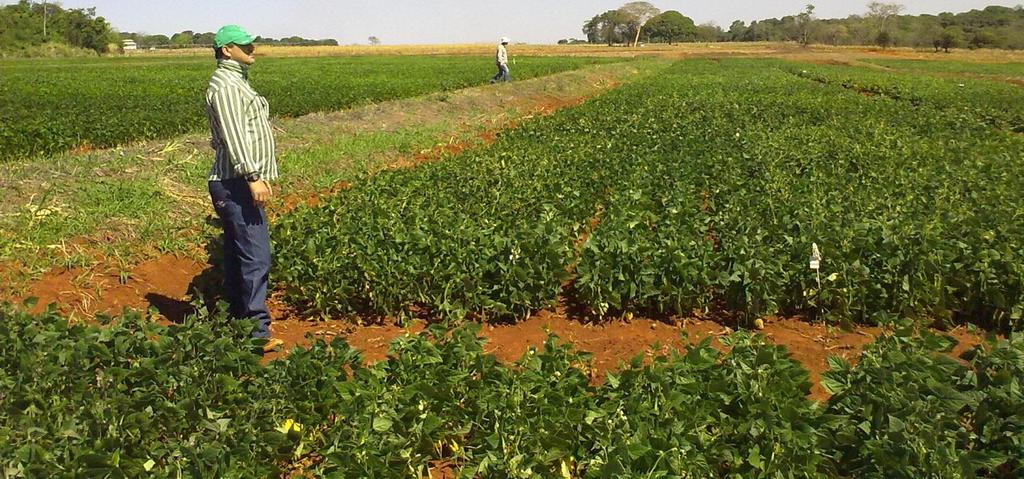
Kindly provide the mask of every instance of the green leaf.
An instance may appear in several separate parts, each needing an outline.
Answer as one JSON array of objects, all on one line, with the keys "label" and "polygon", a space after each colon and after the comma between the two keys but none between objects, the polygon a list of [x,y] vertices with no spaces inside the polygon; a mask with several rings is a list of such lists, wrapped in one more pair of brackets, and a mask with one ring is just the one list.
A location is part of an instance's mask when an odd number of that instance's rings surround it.
[{"label": "green leaf", "polygon": [[747,457],[747,461],[753,468],[758,470],[762,470],[764,465],[763,464],[759,446],[755,445],[750,450]]},{"label": "green leaf", "polygon": [[373,420],[372,426],[375,431],[380,432],[390,431],[394,423],[390,419],[380,416],[376,416]]},{"label": "green leaf", "polygon": [[831,372],[840,372],[849,371],[851,367],[850,363],[846,359],[839,356],[833,355],[827,356],[827,363]]}]

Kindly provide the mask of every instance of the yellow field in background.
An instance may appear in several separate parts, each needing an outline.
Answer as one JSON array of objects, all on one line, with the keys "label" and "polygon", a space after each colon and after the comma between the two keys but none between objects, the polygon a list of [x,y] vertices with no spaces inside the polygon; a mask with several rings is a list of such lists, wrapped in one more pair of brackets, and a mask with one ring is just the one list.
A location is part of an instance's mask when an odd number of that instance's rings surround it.
[{"label": "yellow field in background", "polygon": [[[519,55],[540,56],[610,56],[623,57],[654,56],[679,57],[692,55],[737,54],[770,54],[786,47],[783,43],[692,43],[674,45],[652,44],[634,48],[630,47],[582,44],[578,45],[513,45],[509,47],[510,53]],[[439,45],[349,46],[325,47],[289,47],[269,46],[259,47],[260,51],[267,56],[323,56],[346,55],[489,55],[494,53],[495,45],[487,44],[449,44]]]},{"label": "yellow field in background", "polygon": [[[590,45],[514,45],[509,48],[512,55],[535,56],[593,56],[686,58],[691,57],[726,56],[782,57],[810,60],[849,57],[866,58],[870,57],[969,61],[976,62],[1024,62],[1024,51],[1014,51],[987,49],[975,50],[959,49],[947,54],[908,48],[889,48],[812,45],[808,47],[786,42],[757,42],[753,43],[689,43],[673,45],[659,44],[650,44],[635,48],[622,46]],[[267,57],[301,57],[379,55],[492,55],[496,46],[488,44],[439,44],[435,45],[339,46],[258,46],[256,55]],[[132,52],[132,56],[202,56],[211,54],[208,48]]]}]

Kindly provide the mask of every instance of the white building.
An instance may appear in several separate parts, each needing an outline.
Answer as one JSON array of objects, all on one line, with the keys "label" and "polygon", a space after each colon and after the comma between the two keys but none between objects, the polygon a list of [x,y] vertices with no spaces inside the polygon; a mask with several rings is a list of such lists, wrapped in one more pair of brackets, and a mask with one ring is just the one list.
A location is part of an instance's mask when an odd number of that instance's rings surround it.
[{"label": "white building", "polygon": [[129,39],[123,40],[121,48],[125,51],[133,51],[138,49],[137,43],[133,40]]}]

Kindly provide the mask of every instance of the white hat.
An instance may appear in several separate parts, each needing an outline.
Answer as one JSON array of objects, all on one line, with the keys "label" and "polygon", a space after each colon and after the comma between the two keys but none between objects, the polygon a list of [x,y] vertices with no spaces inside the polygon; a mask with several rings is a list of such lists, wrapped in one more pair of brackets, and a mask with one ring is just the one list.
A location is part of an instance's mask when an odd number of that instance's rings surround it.
[{"label": "white hat", "polygon": [[506,43],[510,43],[510,39],[507,37],[501,37],[500,42],[500,43],[504,44]]}]

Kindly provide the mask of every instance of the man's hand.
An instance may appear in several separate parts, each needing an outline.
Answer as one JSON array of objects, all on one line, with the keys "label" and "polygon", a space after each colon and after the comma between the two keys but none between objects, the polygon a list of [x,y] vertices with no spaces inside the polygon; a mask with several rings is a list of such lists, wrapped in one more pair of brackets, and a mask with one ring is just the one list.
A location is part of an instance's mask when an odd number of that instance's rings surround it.
[{"label": "man's hand", "polygon": [[257,205],[263,207],[273,195],[273,191],[271,186],[268,182],[260,180],[261,181],[249,182],[248,184],[254,200]]}]

